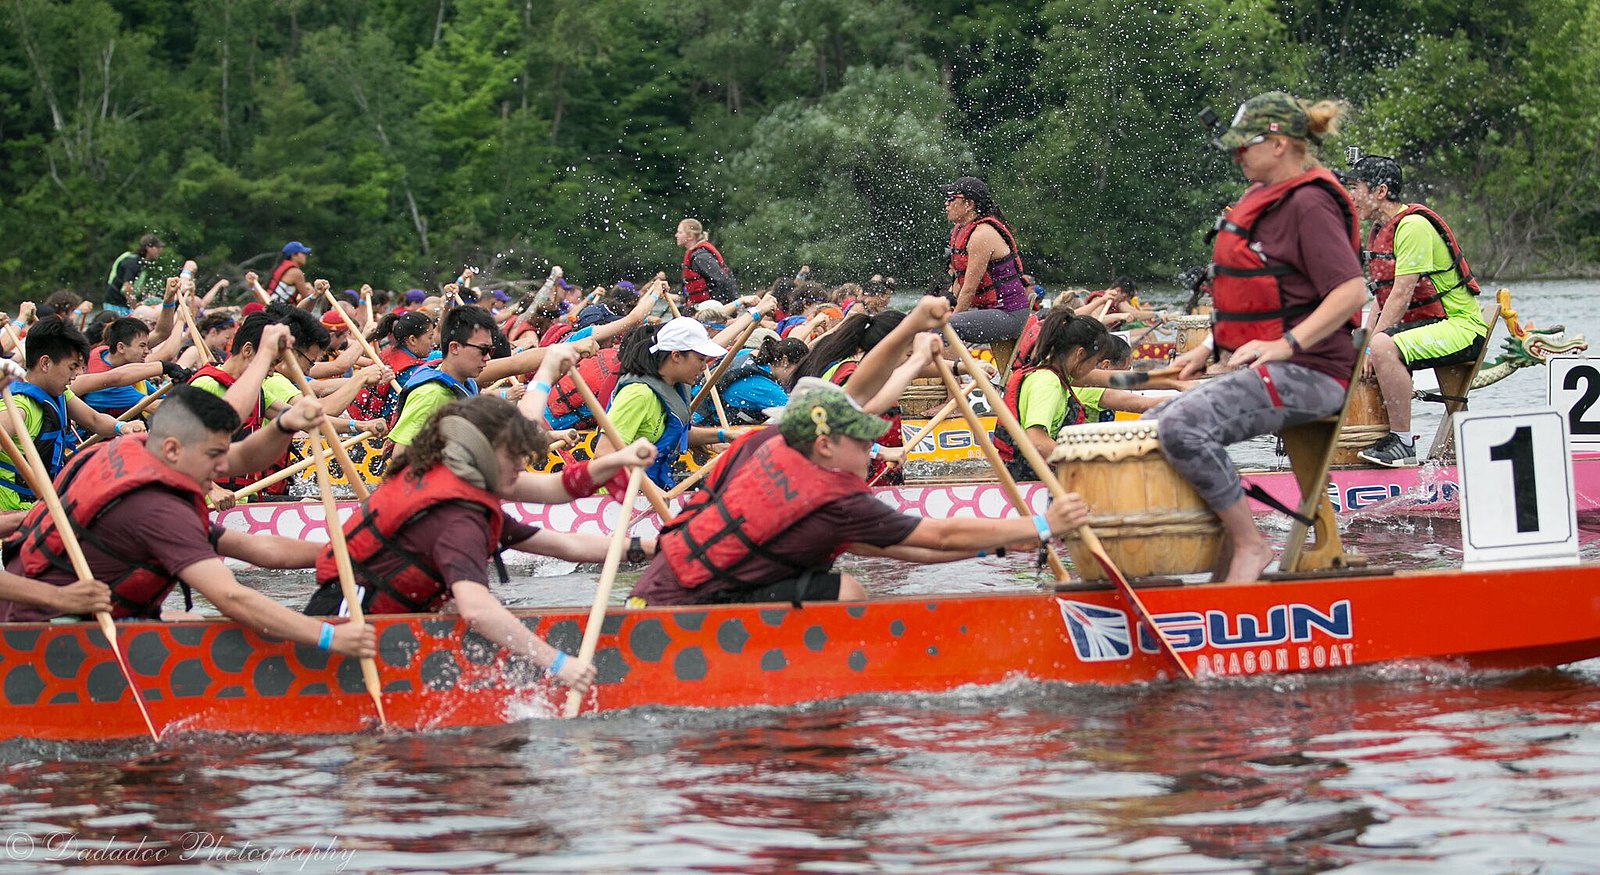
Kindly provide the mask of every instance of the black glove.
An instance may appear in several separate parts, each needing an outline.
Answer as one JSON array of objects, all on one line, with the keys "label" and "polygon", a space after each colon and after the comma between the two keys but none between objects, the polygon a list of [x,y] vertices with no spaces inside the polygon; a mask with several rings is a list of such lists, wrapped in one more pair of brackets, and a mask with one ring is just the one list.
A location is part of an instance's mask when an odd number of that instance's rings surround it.
[{"label": "black glove", "polygon": [[176,384],[183,384],[188,382],[193,375],[193,372],[171,361],[161,361],[162,373]]}]

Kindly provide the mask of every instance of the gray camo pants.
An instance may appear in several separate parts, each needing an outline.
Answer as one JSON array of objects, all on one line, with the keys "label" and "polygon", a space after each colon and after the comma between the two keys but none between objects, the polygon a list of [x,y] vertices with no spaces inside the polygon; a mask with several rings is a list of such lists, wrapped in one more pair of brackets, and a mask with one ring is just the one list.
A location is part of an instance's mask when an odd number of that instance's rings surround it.
[{"label": "gray camo pants", "polygon": [[1169,464],[1193,485],[1212,510],[1220,512],[1244,497],[1238,471],[1225,450],[1229,445],[1260,435],[1277,433],[1283,428],[1337,413],[1344,401],[1346,390],[1336,379],[1304,366],[1274,361],[1266,366],[1283,406],[1274,406],[1262,379],[1253,367],[1208,381],[1161,404],[1144,415],[1158,420],[1160,447]]}]

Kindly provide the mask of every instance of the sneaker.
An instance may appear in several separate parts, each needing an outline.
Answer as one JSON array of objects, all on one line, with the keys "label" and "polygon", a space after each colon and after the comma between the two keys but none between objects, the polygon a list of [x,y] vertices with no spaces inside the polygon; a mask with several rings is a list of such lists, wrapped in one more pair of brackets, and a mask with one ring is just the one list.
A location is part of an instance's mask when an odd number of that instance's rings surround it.
[{"label": "sneaker", "polygon": [[1407,446],[1395,434],[1390,433],[1371,446],[1357,453],[1359,458],[1373,464],[1393,468],[1418,466],[1418,462],[1414,446]]}]

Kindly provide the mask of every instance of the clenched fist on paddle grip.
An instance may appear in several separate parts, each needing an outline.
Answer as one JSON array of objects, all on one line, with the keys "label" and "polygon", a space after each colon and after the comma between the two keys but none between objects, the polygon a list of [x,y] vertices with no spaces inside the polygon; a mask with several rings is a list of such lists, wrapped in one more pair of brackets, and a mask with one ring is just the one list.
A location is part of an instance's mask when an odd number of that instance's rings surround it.
[{"label": "clenched fist on paddle grip", "polygon": [[1087,523],[1089,514],[1088,506],[1077,493],[1073,492],[1051,502],[1044,515],[1051,532],[1059,537],[1075,531]]},{"label": "clenched fist on paddle grip", "polygon": [[349,622],[349,618],[328,617],[323,619],[335,628],[329,651],[342,656],[360,658],[373,658],[376,654],[376,640],[375,631],[371,625],[365,623],[355,624]]},{"label": "clenched fist on paddle grip", "polygon": [[97,580],[78,580],[71,584],[54,588],[52,608],[64,615],[87,615],[97,613],[109,613],[112,609],[110,591],[107,585]]},{"label": "clenched fist on paddle grip", "polygon": [[591,663],[575,656],[569,656],[556,676],[556,680],[570,689],[580,694],[586,694],[596,677],[596,670]]}]

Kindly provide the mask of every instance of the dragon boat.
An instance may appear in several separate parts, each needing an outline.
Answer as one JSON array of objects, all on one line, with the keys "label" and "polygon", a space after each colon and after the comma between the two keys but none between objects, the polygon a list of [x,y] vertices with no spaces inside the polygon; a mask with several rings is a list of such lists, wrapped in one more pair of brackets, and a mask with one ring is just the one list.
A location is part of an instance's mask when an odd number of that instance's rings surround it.
[{"label": "dragon boat", "polygon": [[[598,682],[583,704],[587,714],[650,706],[693,707],[783,706],[869,693],[935,693],[1015,679],[1110,686],[1179,679],[1177,669],[1115,591],[1083,585],[1048,592],[884,598],[864,603],[612,609],[605,618],[597,656]],[[1142,601],[1201,684],[1222,677],[1308,673],[1416,663],[1502,671],[1552,667],[1600,656],[1600,565],[1537,570],[1429,572],[1241,584],[1141,586]],[[119,640],[158,731],[303,735],[359,732],[376,726],[376,712],[357,663],[220,621],[119,623]],[[453,616],[397,615],[376,619],[383,704],[390,728],[413,731],[482,726],[556,715],[561,692],[528,664],[507,656]],[[80,741],[139,738],[147,731],[114,658],[94,623],[7,625],[0,632],[0,737]],[[517,610],[523,624],[571,653],[577,650],[587,609]]]}]

